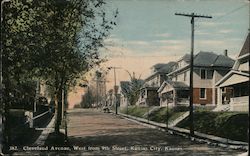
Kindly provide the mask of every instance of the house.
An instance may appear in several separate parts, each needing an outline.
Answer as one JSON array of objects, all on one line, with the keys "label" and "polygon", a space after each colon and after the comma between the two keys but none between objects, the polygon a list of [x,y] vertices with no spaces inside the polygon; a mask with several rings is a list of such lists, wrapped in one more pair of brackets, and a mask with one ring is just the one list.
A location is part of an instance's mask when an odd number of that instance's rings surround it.
[{"label": "house", "polygon": [[130,82],[128,81],[121,81],[120,83],[120,87],[118,92],[120,93],[120,105],[121,109],[123,107],[127,107],[129,105],[129,101],[127,95],[128,97],[127,93],[128,94],[130,87]]},{"label": "house", "polygon": [[[216,99],[216,92],[215,83],[219,81],[222,77],[228,73],[234,64],[234,60],[227,56],[227,51],[225,51],[224,55],[219,55],[212,52],[204,52],[202,51],[194,56],[193,85],[193,100],[194,104],[199,105],[215,105],[217,100]],[[160,102],[161,106],[172,105],[172,106],[179,105],[187,105],[189,102],[189,98],[190,64],[190,55],[186,54],[181,58],[177,61],[177,66],[175,70],[167,75],[170,78],[164,82],[158,90],[158,93],[160,98]]]},{"label": "house", "polygon": [[231,71],[224,76],[221,80],[216,83],[216,85],[218,88],[218,107],[225,108],[232,111],[248,111],[249,107],[249,55],[250,36],[248,32],[248,35],[242,48],[239,54]]},{"label": "house", "polygon": [[157,64],[152,67],[151,68],[151,75],[144,80],[144,83],[140,90],[140,94],[139,98],[137,102],[137,105],[144,106],[158,106],[160,105],[157,91],[161,85],[167,78],[166,74],[171,72],[174,68],[176,64],[175,62],[170,62],[166,64]]}]

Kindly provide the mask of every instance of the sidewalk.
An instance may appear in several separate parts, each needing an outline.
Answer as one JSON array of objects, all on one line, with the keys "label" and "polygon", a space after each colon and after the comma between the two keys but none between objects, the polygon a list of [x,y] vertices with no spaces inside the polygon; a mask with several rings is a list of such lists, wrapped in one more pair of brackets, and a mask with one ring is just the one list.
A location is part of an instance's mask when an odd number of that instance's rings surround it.
[{"label": "sidewalk", "polygon": [[54,128],[53,128],[55,121],[55,115],[51,120],[49,124],[48,123],[47,127],[42,129],[43,130],[41,134],[37,140],[35,141],[34,145],[37,146],[43,146],[49,134],[52,133],[52,132]]}]

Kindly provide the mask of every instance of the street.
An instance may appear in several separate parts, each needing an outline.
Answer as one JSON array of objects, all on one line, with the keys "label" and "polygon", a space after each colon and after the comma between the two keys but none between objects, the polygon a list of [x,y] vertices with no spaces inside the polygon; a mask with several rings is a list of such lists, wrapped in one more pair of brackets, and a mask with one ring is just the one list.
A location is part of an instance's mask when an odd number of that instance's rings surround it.
[{"label": "street", "polygon": [[168,135],[167,133],[160,131],[156,129],[148,128],[133,122],[114,115],[100,112],[96,110],[77,109],[75,110],[69,110],[69,123],[68,130],[69,142],[75,149],[69,153],[92,155],[111,155],[115,154],[120,155],[125,155],[129,154],[138,155],[189,155],[202,155],[200,156],[209,155],[236,155],[245,151],[240,151],[227,149],[218,147],[209,146],[205,144],[196,143],[182,137],[173,135]]},{"label": "street", "polygon": [[217,147],[190,141],[189,139],[175,135],[171,135],[157,129],[146,127],[140,124],[123,118],[110,113],[105,113],[92,109],[74,109],[69,111],[68,118],[69,116],[68,125],[68,144],[61,146],[50,146],[46,145],[32,146],[26,146],[22,147],[23,150],[13,153],[13,155],[86,155],[139,155],[137,156],[146,155],[162,155],[179,156],[177,155],[186,156],[207,156],[213,155],[218,156],[224,155],[229,156],[233,156],[246,152],[241,150],[235,150],[219,147]]}]

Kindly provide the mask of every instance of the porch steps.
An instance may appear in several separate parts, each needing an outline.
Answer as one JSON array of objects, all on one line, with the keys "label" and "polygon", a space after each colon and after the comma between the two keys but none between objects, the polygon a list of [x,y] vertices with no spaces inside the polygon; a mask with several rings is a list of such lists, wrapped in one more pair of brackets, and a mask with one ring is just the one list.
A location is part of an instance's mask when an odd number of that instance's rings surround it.
[{"label": "porch steps", "polygon": [[226,111],[230,111],[230,104],[225,104],[227,105],[221,105],[217,106],[215,109],[211,110],[215,112]]},{"label": "porch steps", "polygon": [[169,124],[169,127],[174,127],[175,126],[180,122],[189,116],[189,111],[186,112],[182,115],[173,121]]}]

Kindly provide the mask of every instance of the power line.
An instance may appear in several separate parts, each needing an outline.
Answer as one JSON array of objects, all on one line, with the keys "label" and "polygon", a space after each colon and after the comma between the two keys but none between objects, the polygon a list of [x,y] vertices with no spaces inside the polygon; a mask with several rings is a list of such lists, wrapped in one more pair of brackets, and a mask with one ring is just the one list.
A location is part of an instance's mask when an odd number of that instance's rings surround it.
[{"label": "power line", "polygon": [[214,19],[216,20],[213,21],[218,21],[218,20],[223,18],[235,12],[236,12],[241,9],[245,7],[247,7],[247,5],[243,4],[245,5],[243,5],[232,10],[228,12],[223,15],[220,16]]}]

